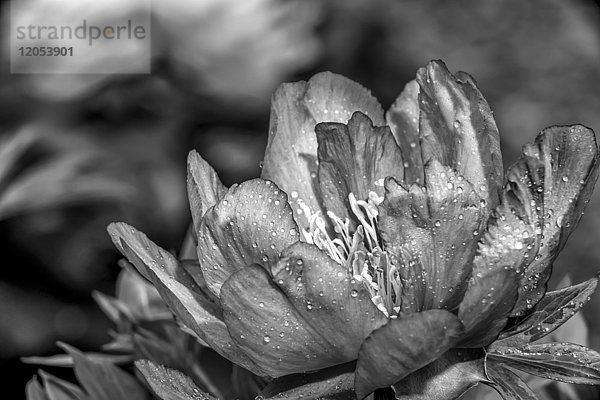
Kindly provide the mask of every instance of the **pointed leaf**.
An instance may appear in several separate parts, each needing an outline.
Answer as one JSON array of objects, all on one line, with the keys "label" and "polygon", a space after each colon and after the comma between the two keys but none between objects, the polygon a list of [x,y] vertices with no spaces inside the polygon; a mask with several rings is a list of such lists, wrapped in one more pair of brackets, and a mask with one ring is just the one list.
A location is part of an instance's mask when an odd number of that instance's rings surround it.
[{"label": "pointed leaf", "polygon": [[365,341],[360,350],[357,364],[355,385],[358,399],[362,399],[376,389],[391,385],[435,360],[455,345],[458,339],[464,332],[464,328],[456,316],[445,310],[429,310],[396,319],[390,319],[388,323],[371,334]]},{"label": "pointed leaf", "polygon": [[[74,363],[72,357],[67,354],[62,354],[46,357],[38,357],[34,356],[30,357],[22,357],[21,360],[24,363],[57,367],[72,367]],[[112,354],[87,352],[83,354],[90,360],[105,361],[117,365],[130,363],[134,361],[134,356],[129,354]]]},{"label": "pointed leaf", "polygon": [[501,364],[490,360],[486,366],[487,375],[492,382],[490,385],[492,387],[502,396],[504,400],[536,400],[538,399],[534,392],[529,387],[520,377]]},{"label": "pointed leaf", "polygon": [[40,371],[39,374],[42,379],[44,389],[45,387],[46,395],[49,400],[97,400],[87,394],[79,387],[67,381],[58,378],[43,371]]},{"label": "pointed leaf", "polygon": [[116,296],[121,302],[125,304],[131,315],[137,320],[151,320],[170,319],[172,315],[156,289],[152,284],[144,279],[131,265],[123,260],[126,266],[122,270],[117,278],[116,289]]},{"label": "pointed leaf", "polygon": [[598,278],[594,277],[583,283],[547,293],[537,305],[531,313],[525,320],[500,336],[501,340],[497,341],[494,345],[513,347],[523,344],[536,341],[549,334],[566,322],[573,316],[589,301],[597,286],[598,282]]},{"label": "pointed leaf", "polygon": [[26,400],[49,400],[46,394],[44,389],[39,382],[35,376],[29,380],[26,386]]},{"label": "pointed leaf", "polygon": [[568,383],[600,385],[600,353],[586,347],[570,343],[544,343],[542,344],[529,344],[518,348],[506,347],[499,347],[488,353],[488,358],[498,361],[527,373]]},{"label": "pointed leaf", "polygon": [[74,359],[74,371],[79,381],[93,400],[145,400],[148,394],[136,379],[111,363],[105,360],[89,358],[74,348],[63,343],[59,345]]},{"label": "pointed leaf", "polygon": [[124,303],[117,299],[113,297],[109,296],[97,291],[92,292],[92,296],[95,301],[104,314],[114,323],[118,325],[124,321],[122,320],[134,320],[134,317],[128,308]]},{"label": "pointed leaf", "polygon": [[200,390],[190,378],[179,371],[165,367],[148,360],[139,360],[135,362],[136,368],[140,371],[156,396],[161,400],[217,400],[216,398]]}]

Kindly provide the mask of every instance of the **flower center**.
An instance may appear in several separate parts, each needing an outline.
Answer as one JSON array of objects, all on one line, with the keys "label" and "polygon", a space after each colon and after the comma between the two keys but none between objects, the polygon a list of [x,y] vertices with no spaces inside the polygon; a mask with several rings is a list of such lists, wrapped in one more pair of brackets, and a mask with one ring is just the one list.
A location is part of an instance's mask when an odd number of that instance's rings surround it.
[{"label": "flower center", "polygon": [[329,229],[321,212],[312,213],[308,206],[300,200],[298,202],[309,223],[309,228],[301,231],[306,242],[314,244],[329,255],[332,259],[345,266],[356,281],[362,282],[370,294],[373,302],[388,318],[397,318],[400,309],[402,285],[398,271],[385,249],[380,237],[377,226],[379,210],[378,205],[384,200],[374,192],[370,192],[367,200],[358,200],[351,192],[348,197],[351,212],[358,224],[352,224],[349,218],[342,219],[328,210],[327,215],[333,226],[333,232]]}]

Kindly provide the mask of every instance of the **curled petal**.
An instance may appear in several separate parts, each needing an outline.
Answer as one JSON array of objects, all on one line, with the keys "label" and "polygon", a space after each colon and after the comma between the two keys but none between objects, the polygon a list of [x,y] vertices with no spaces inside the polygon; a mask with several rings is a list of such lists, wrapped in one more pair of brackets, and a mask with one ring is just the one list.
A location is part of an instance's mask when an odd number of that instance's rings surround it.
[{"label": "curled petal", "polygon": [[400,180],[403,178],[403,166],[402,155],[388,127],[374,127],[370,119],[360,112],[355,112],[348,124],[334,123],[321,123],[316,126],[316,132],[318,144],[318,177],[325,208],[340,217],[349,217],[348,195],[352,193],[360,200],[367,199],[371,191],[383,196],[383,180],[390,176]]},{"label": "curled petal", "polygon": [[416,79],[420,87],[419,95],[420,119],[419,127],[423,160],[425,164],[432,158],[455,169],[472,184],[476,193],[492,207],[498,204],[498,192],[501,187],[503,171],[498,130],[488,104],[478,89],[472,77],[461,71],[454,77],[442,61],[433,61],[419,70]]},{"label": "curled petal", "polygon": [[470,183],[455,171],[439,164],[435,159],[426,164],[425,173],[425,188],[413,184],[409,189],[392,179],[387,179],[385,200],[380,207],[379,228],[387,250],[399,265],[399,271],[403,286],[402,300],[404,311],[420,311],[433,308],[446,308],[451,309],[457,307],[464,293],[471,263],[475,254],[476,243],[473,239],[474,235],[478,235],[483,219],[484,210],[480,206],[480,200]]},{"label": "curled petal", "polygon": [[232,340],[225,325],[220,307],[201,291],[193,280],[170,253],[157,246],[142,233],[123,223],[116,223],[109,226],[108,231],[119,249],[137,269],[142,274],[151,281],[169,308],[182,323],[190,329],[219,354],[259,375],[265,374],[255,366],[253,362],[244,355]]},{"label": "curled petal", "polygon": [[202,218],[208,209],[215,205],[224,195],[227,189],[221,182],[217,174],[214,170],[196,151],[192,150],[188,155],[187,174],[187,189],[194,229],[193,231],[197,232]]},{"label": "curled petal", "polygon": [[299,240],[299,232],[285,194],[273,182],[256,179],[231,187],[218,204],[205,214],[198,232],[198,249],[199,261],[206,284],[210,291],[217,296],[223,283],[236,271],[252,264],[260,264],[268,267],[277,262],[279,255],[286,247]]},{"label": "curled petal", "polygon": [[402,318],[392,319],[387,324],[375,331],[366,339],[361,348],[357,364],[355,383],[357,396],[360,400],[376,389],[394,384],[410,374],[435,360],[455,345],[458,339],[464,332],[464,328],[456,316],[445,310],[430,310],[412,314]]},{"label": "curled petal", "polygon": [[317,143],[314,129],[319,122],[334,122],[347,123],[355,111],[360,111],[365,114],[378,126],[384,125],[383,112],[378,102],[367,89],[348,79],[336,74],[325,72],[313,76],[308,82],[286,83],[279,87],[272,99],[269,135],[261,178],[273,181],[286,192],[291,195],[290,201],[296,218],[302,224],[305,218],[299,218],[297,201],[302,200],[314,211],[321,210],[321,199],[317,179]]},{"label": "curled petal", "polygon": [[508,171],[509,184],[520,187],[521,208],[525,209],[530,224],[537,229],[539,248],[535,257],[529,257],[522,268],[519,289],[519,296],[512,315],[521,315],[534,306],[544,294],[553,262],[580,218],[597,178],[598,168],[598,150],[594,133],[588,128],[579,125],[549,127],[538,135],[534,143],[524,147],[522,159]]},{"label": "curled petal", "polygon": [[280,261],[272,268],[273,279],[304,319],[344,355],[349,360],[356,359],[360,347],[365,338],[374,330],[386,323],[387,319],[371,300],[370,295],[362,283],[355,280],[349,275],[346,268],[331,259],[314,245],[299,242],[285,250]]},{"label": "curled petal", "polygon": [[337,347],[309,324],[275,285],[265,269],[255,264],[234,273],[223,285],[220,296],[225,322],[233,339],[253,361],[272,377],[278,377],[289,374],[312,371],[350,361],[344,354],[343,349]]}]

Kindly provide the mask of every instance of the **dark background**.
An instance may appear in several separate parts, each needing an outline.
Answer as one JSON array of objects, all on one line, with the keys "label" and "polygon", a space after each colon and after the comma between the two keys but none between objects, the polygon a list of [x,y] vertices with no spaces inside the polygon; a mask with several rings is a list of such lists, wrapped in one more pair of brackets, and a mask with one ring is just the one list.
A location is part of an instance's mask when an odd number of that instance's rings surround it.
[{"label": "dark background", "polygon": [[[420,67],[432,59],[443,59],[452,71],[463,70],[473,75],[494,111],[501,134],[505,166],[515,161],[521,146],[534,138],[537,132],[549,125],[582,123],[600,132],[600,7],[592,0],[487,0],[445,1],[356,0],[312,1],[258,0],[243,3],[236,0],[154,0],[152,27],[152,75],[10,75],[7,49],[9,20],[5,0],[2,4],[3,47],[0,84],[0,380],[5,398],[23,398],[23,387],[38,368],[20,363],[20,356],[55,354],[57,340],[67,341],[83,349],[94,349],[106,341],[109,324],[90,298],[92,289],[112,294],[119,260],[104,229],[110,221],[125,221],[139,228],[163,247],[178,250],[189,220],[185,188],[185,160],[187,152],[194,147],[215,167],[226,185],[259,175],[268,126],[270,95],[280,82],[307,79],[315,72],[326,70],[341,73],[371,89],[386,108]],[[554,267],[553,286],[568,273],[575,283],[597,274],[600,266],[600,190],[589,204],[585,215]],[[591,347],[600,350],[600,295],[584,309]],[[27,0],[33,13],[44,8],[51,0]],[[85,7],[86,0],[63,1],[73,7]],[[110,62],[112,54],[98,54],[96,62]]]}]

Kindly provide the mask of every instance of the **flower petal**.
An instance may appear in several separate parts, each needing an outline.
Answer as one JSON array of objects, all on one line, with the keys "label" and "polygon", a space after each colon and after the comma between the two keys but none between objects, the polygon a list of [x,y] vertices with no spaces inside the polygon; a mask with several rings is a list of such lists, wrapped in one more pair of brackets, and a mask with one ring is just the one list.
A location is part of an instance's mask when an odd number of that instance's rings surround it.
[{"label": "flower petal", "polygon": [[450,350],[441,357],[424,367],[416,371],[393,385],[397,400],[420,400],[443,399],[450,400],[457,399],[468,390],[479,382],[487,382],[484,364],[484,354],[482,350]]},{"label": "flower petal", "polygon": [[392,179],[387,179],[385,201],[380,205],[379,228],[387,250],[398,264],[405,265],[399,269],[403,285],[403,310],[408,312],[436,308],[455,308],[462,298],[476,248],[476,241],[472,239],[477,235],[483,222],[485,210],[480,207],[480,199],[469,182],[454,171],[442,166],[436,160],[432,160],[425,167],[425,188],[413,184],[409,189]]},{"label": "flower petal", "polygon": [[362,86],[342,76],[328,72],[314,75],[308,82],[288,83],[282,85],[273,95],[268,143],[263,164],[262,178],[273,181],[283,190],[291,196],[289,200],[294,211],[294,215],[301,225],[305,226],[304,218],[299,218],[297,201],[301,200],[309,206],[313,212],[321,210],[318,184],[316,180],[317,172],[317,144],[314,129],[318,122],[335,122],[346,123],[355,111],[360,111],[367,115],[378,126],[384,125],[383,112],[377,100]]},{"label": "flower petal", "polygon": [[299,232],[288,203],[286,194],[273,183],[259,179],[254,179],[231,187],[218,204],[205,214],[198,232],[198,248],[199,262],[207,285],[210,291],[217,296],[223,283],[236,271],[252,264],[261,264],[267,268],[278,261],[279,255],[286,247],[299,240]]},{"label": "flower petal", "polygon": [[193,232],[197,232],[202,218],[209,208],[215,205],[226,194],[227,189],[221,182],[217,174],[214,170],[196,151],[192,150],[188,155],[187,174],[187,187],[189,203],[194,227]]},{"label": "flower petal", "polygon": [[422,184],[424,181],[424,167],[421,152],[419,133],[419,94],[420,88],[415,79],[406,85],[404,89],[387,112],[386,115],[386,123],[390,128],[402,153],[404,161],[404,181],[407,185],[411,185],[415,183]]},{"label": "flower petal", "polygon": [[386,177],[391,176],[399,180],[404,178],[402,155],[388,127],[374,127],[370,119],[360,112],[355,112],[347,124],[337,123],[321,123],[316,126],[316,132],[318,144],[318,177],[325,208],[342,218],[349,217],[349,211],[348,194],[353,193],[358,200],[367,200],[370,191],[376,192],[379,196],[383,195],[383,183],[377,185],[377,181],[383,181]]},{"label": "flower petal", "polygon": [[365,338],[373,331],[386,323],[387,319],[371,300],[369,293],[363,284],[354,280],[348,273],[347,269],[330,258],[314,245],[298,242],[285,250],[279,263],[272,267],[273,279],[291,303],[307,322],[340,351],[348,361],[356,359],[360,347]]},{"label": "flower petal", "polygon": [[233,339],[253,361],[272,377],[279,377],[287,374],[312,371],[338,364],[348,361],[342,351],[307,323],[282,292],[276,287],[267,271],[258,265],[251,265],[232,274],[222,287],[220,296],[225,322]]},{"label": "flower petal", "polygon": [[470,182],[481,199],[485,199],[491,208],[498,204],[498,194],[502,184],[503,171],[498,130],[489,106],[478,89],[473,79],[467,74],[460,72],[454,77],[442,61],[432,61],[424,68],[419,69],[416,79],[420,86],[419,96],[420,118],[419,128],[422,154],[424,164],[433,158],[455,169]]},{"label": "flower petal", "polygon": [[460,306],[458,316],[465,327],[465,334],[456,347],[467,347],[476,348],[483,347],[494,341],[505,326],[510,312],[513,307],[517,297],[516,272],[510,268],[498,268],[493,264],[487,271],[481,272],[481,268],[475,268],[477,272],[470,281],[464,298]]},{"label": "flower petal", "polygon": [[181,322],[189,328],[213,349],[226,358],[260,375],[265,375],[240,350],[231,339],[224,322],[220,308],[208,296],[203,294],[193,280],[170,253],[157,246],[142,233],[123,223],[110,224],[108,230],[112,239],[120,250],[136,268],[143,275],[152,282],[169,308]]},{"label": "flower petal", "polygon": [[538,214],[539,224],[538,228],[540,241],[537,256],[530,258],[520,280],[519,298],[511,315],[521,315],[528,309],[533,307],[545,293],[545,286],[551,272],[551,265],[564,245],[570,233],[575,227],[590,196],[597,178],[598,168],[598,149],[594,133],[589,129],[580,125],[558,126],[545,129],[536,138],[535,142],[524,147],[522,159],[508,172],[514,175],[512,181],[524,187],[522,191],[528,193],[521,199],[525,207],[532,207],[524,202],[533,200],[539,210]]},{"label": "flower petal", "polygon": [[438,358],[453,346],[465,330],[456,316],[445,310],[428,310],[420,313],[415,313],[399,319],[391,319],[387,324],[375,331],[366,339],[361,348],[357,364],[355,384],[357,396],[360,400],[376,389],[393,384]]}]

